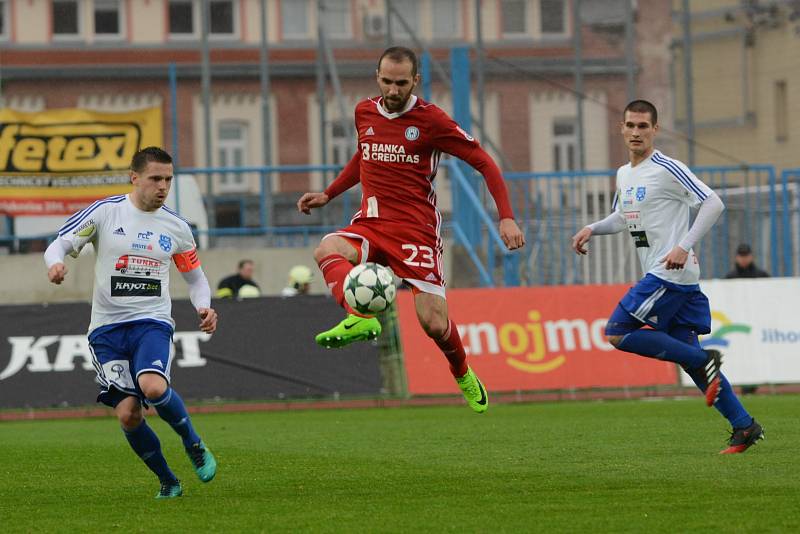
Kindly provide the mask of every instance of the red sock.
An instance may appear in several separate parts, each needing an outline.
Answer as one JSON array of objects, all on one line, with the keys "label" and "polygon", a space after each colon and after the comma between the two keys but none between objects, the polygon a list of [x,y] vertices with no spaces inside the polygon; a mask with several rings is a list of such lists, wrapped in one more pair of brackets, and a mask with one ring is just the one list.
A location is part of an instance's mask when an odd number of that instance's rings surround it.
[{"label": "red sock", "polygon": [[454,322],[450,319],[447,332],[444,337],[435,341],[444,354],[448,361],[452,375],[457,378],[464,376],[467,372],[466,354],[457,328]]},{"label": "red sock", "polygon": [[339,254],[331,254],[321,259],[318,264],[326,283],[337,303],[345,309],[349,313],[355,313],[347,304],[344,297],[344,280],[347,275],[353,266],[345,257]]}]

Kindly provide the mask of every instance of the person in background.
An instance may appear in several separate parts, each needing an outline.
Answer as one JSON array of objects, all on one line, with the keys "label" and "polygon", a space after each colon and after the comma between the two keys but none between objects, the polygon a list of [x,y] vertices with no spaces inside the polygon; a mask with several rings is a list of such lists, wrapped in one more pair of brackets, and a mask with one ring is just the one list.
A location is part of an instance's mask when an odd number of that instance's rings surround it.
[{"label": "person in background", "polygon": [[736,250],[736,254],[734,259],[735,263],[734,269],[729,272],[726,276],[727,279],[740,278],[755,278],[770,277],[769,273],[757,267],[755,263],[751,247],[745,243],[741,243]]},{"label": "person in background", "polygon": [[238,299],[261,296],[261,292],[257,283],[253,280],[254,268],[254,261],[247,259],[243,259],[238,264],[238,268],[237,273],[223,279],[219,282],[217,291],[215,296],[218,298],[233,298]]},{"label": "person in background", "polygon": [[290,269],[289,273],[288,286],[282,289],[281,294],[282,297],[292,297],[300,295],[308,295],[310,288],[310,284],[313,277],[311,269],[304,265],[296,265]]}]

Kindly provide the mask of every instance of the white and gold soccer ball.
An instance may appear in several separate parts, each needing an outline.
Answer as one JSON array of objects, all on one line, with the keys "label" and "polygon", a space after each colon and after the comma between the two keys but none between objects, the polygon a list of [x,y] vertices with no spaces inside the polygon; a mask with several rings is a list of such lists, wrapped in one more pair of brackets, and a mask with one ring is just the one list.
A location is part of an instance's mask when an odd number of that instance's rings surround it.
[{"label": "white and gold soccer ball", "polygon": [[392,271],[388,267],[375,263],[369,262],[364,264],[360,264],[353,267],[346,277],[344,283],[344,293],[345,299],[349,306],[360,314],[369,315],[374,315],[385,311],[395,299],[396,293],[396,288]]}]

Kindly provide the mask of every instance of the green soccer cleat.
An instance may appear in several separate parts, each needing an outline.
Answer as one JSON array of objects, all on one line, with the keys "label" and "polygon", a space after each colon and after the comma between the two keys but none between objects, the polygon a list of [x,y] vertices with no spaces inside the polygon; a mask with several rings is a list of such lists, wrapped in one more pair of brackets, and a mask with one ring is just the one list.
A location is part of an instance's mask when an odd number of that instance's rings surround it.
[{"label": "green soccer cleat", "polygon": [[160,491],[156,494],[155,499],[167,499],[174,498],[182,496],[182,488],[179,480],[175,480],[167,481],[162,481]]},{"label": "green soccer cleat", "polygon": [[202,441],[185,450],[200,480],[205,483],[209,482],[215,477],[217,464],[215,458],[211,452]]},{"label": "green soccer cleat", "polygon": [[471,368],[468,368],[467,373],[463,376],[455,379],[459,386],[469,406],[477,413],[484,413],[488,408],[488,395],[483,385]]},{"label": "green soccer cleat", "polygon": [[339,348],[354,342],[359,341],[371,340],[376,338],[381,334],[382,328],[380,323],[377,318],[373,317],[369,318],[349,314],[346,318],[333,328],[317,335],[315,339],[316,343],[326,348]]}]

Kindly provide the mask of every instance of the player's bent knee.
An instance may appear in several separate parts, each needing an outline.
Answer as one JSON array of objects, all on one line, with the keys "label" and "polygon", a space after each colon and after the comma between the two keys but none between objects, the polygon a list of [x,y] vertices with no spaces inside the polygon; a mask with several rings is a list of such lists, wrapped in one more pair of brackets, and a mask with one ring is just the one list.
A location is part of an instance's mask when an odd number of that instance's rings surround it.
[{"label": "player's bent knee", "polygon": [[429,337],[435,340],[442,339],[447,333],[448,321],[437,317],[425,318],[420,317],[420,323],[423,329]]},{"label": "player's bent knee", "polygon": [[139,426],[143,419],[143,415],[141,409],[137,407],[139,409],[128,409],[117,412],[117,416],[120,423],[123,428],[128,431],[133,430]]},{"label": "player's bent knee", "polygon": [[168,387],[166,379],[157,373],[146,372],[141,374],[138,378],[138,383],[141,390],[147,399],[152,400],[159,398],[165,393]]},{"label": "player's bent knee", "polygon": [[314,251],[313,256],[316,262],[319,263],[327,256],[333,253],[330,249],[324,246],[324,240]]}]

